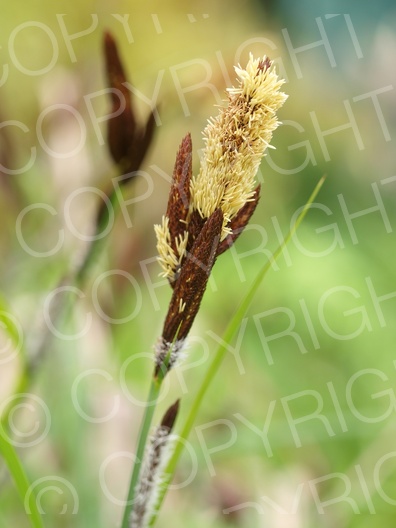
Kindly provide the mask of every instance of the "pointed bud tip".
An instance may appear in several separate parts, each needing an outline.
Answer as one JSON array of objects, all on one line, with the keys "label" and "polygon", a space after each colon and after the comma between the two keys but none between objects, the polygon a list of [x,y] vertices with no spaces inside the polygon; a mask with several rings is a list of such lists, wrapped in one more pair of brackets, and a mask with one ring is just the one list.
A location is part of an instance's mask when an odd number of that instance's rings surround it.
[{"label": "pointed bud tip", "polygon": [[191,133],[189,131],[184,137],[182,141],[182,145],[188,146],[192,145]]},{"label": "pointed bud tip", "polygon": [[180,399],[178,399],[174,404],[169,407],[164,416],[161,422],[161,426],[166,427],[171,431],[173,427],[178,413],[180,401]]},{"label": "pointed bud tip", "polygon": [[114,48],[116,47],[116,43],[114,38],[111,32],[107,30],[106,29],[103,33],[103,41],[105,49]]}]

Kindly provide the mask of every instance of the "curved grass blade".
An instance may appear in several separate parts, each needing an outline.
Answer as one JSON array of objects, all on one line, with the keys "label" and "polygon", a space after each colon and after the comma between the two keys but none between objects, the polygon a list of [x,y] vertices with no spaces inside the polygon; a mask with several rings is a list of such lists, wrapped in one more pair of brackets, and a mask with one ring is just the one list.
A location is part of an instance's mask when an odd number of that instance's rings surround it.
[{"label": "curved grass blade", "polygon": [[[36,503],[36,497],[32,492],[30,483],[15,449],[9,439],[6,431],[9,413],[12,411],[13,405],[12,403],[3,409],[2,415],[0,417],[0,456],[2,456],[16,487],[22,502],[31,514],[26,513],[33,528],[43,528],[43,523],[42,518]],[[13,393],[18,394],[25,386],[28,378],[26,353],[23,344],[23,338],[13,316],[4,296],[0,295],[0,327],[11,343],[19,353],[22,362],[20,375]]]},{"label": "curved grass blade", "polygon": [[[19,357],[20,365],[20,372],[14,388],[12,392],[16,394],[24,392],[27,385],[28,375],[28,362],[25,347],[24,347],[22,331],[17,320],[13,315],[11,310],[4,296],[0,292],[0,330],[8,339],[11,346],[15,348],[16,353]],[[7,406],[3,407],[0,415],[1,425],[4,427],[8,420],[8,417],[13,407],[13,401]]]},{"label": "curved grass blade", "polygon": [[2,455],[14,482],[21,500],[25,507],[30,513],[26,513],[32,527],[35,528],[45,528],[36,501],[36,497],[32,491],[31,485],[26,474],[14,447],[8,439],[1,429],[0,434],[0,455]]}]

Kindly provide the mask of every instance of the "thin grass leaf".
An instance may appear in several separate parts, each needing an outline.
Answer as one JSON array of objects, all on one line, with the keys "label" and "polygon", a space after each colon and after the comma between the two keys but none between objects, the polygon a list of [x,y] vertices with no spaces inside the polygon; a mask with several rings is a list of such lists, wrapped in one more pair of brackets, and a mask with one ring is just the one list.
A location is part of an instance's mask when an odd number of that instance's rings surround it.
[{"label": "thin grass leaf", "polygon": [[[17,324],[17,320],[13,315],[11,310],[4,296],[0,292],[0,330],[9,340],[10,344],[16,351],[18,356],[20,372],[12,393],[17,394],[25,391],[28,379],[28,369],[29,369],[25,347],[24,348],[23,336]],[[0,418],[2,426],[8,421],[8,416],[14,405],[14,400],[7,406],[3,406]]]},{"label": "thin grass leaf", "polygon": [[[0,431],[0,455],[2,456],[16,487],[22,502],[31,514],[26,513],[33,528],[43,528],[43,522],[36,503],[36,498],[31,489],[31,486],[17,453],[9,439],[6,431],[9,414],[12,410],[15,400],[13,399],[11,404],[4,408],[1,416]],[[18,394],[27,385],[28,375],[27,370],[28,368],[26,354],[23,344],[23,338],[17,326],[13,321],[12,313],[3,295],[0,294],[0,326],[1,330],[8,338],[11,344],[18,352],[20,361],[22,362],[20,375],[13,392],[14,394]]]},{"label": "thin grass leaf", "polygon": [[1,428],[0,433],[0,453],[6,464],[14,482],[21,500],[24,505],[26,514],[32,527],[35,528],[44,528],[43,520],[39,511],[35,495],[32,491],[31,485],[15,449],[6,436]]},{"label": "thin grass leaf", "polygon": [[224,334],[222,340],[223,344],[219,345],[205,376],[200,386],[176,441],[174,451],[163,473],[163,485],[153,514],[149,522],[149,527],[154,526],[158,516],[159,510],[163,501],[173,476],[178,461],[182,453],[185,442],[189,435],[193,426],[205,395],[227,352],[227,347],[231,342],[237,331],[261,283],[273,264],[282,253],[303,220],[319,192],[324,183],[326,176],[323,176],[319,181],[300,214],[291,228],[287,236],[274,253],[271,259],[266,262],[258,272],[251,286],[239,305]]},{"label": "thin grass leaf", "polygon": [[3,295],[0,292],[0,327],[7,335],[11,341],[14,346],[19,346],[20,335],[15,325],[16,324],[12,324],[12,320],[10,318],[11,313],[8,305]]}]

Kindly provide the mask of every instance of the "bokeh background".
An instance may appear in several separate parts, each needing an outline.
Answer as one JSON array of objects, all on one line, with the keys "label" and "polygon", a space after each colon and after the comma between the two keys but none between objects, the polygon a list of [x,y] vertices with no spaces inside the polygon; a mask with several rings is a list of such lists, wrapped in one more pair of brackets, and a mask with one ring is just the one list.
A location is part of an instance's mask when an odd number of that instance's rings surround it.
[{"label": "bokeh background", "polygon": [[[275,132],[272,149],[260,167],[262,200],[245,235],[217,263],[192,334],[188,358],[171,376],[157,416],[180,395],[182,420],[229,319],[258,270],[282,240],[322,174],[327,180],[300,230],[263,282],[204,404],[158,526],[193,527],[305,528],[336,525],[340,528],[393,526],[396,520],[395,379],[396,290],[395,277],[396,182],[395,167],[396,12],[393,0],[372,2],[293,0],[150,1],[3,2],[1,20],[0,127],[0,291],[3,317],[0,328],[0,406],[19,400],[9,420],[15,445],[39,499],[46,526],[82,528],[118,526],[151,370],[150,356],[170,298],[170,288],[159,280],[153,226],[164,214],[175,152],[186,131],[192,133],[196,171],[202,146],[201,131],[234,80],[233,64],[245,64],[249,53],[271,56],[285,80],[284,91],[290,95],[280,114],[283,125]],[[91,323],[82,336],[67,340],[50,332],[44,316],[49,297],[82,256],[93,228],[98,197],[92,189],[104,190],[116,175],[104,141],[108,102],[102,50],[103,30],[110,30],[117,40],[131,84],[136,90],[134,101],[142,121],[158,102],[157,133],[141,174],[128,188],[126,208],[115,220],[107,244],[73,310],[72,323],[57,330],[69,336]],[[0,458],[0,526],[28,527],[28,520],[6,468]],[[37,362],[22,399],[16,393],[25,361]],[[11,343],[7,325],[21,337],[22,349]],[[39,358],[34,357],[43,339],[47,341]]]}]

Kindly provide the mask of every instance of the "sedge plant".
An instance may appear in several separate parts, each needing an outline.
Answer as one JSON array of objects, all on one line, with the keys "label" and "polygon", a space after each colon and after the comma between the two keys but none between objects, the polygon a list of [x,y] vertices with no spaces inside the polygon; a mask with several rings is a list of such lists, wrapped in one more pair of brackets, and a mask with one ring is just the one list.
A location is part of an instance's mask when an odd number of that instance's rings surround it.
[{"label": "sedge plant", "polygon": [[[188,335],[198,312],[210,275],[217,258],[230,248],[241,234],[255,211],[260,198],[260,187],[255,181],[257,170],[279,123],[276,113],[288,97],[280,90],[284,81],[279,78],[270,59],[266,57],[255,59],[251,54],[246,67],[236,66],[237,85],[227,89],[227,102],[216,117],[210,119],[203,133],[205,146],[199,170],[193,174],[192,139],[190,133],[184,137],[177,152],[167,207],[160,223],[155,226],[159,264],[173,291],[161,333],[154,347],[151,385],[139,435],[134,465],[129,484],[121,528],[142,528],[154,526],[185,441],[192,428],[206,392],[226,354],[226,347],[231,341],[258,287],[271,266],[272,260],[263,264],[232,318],[203,378],[184,423],[177,434],[172,434],[181,401],[177,401],[171,405],[158,425],[153,427],[152,422],[164,379],[177,364],[184,359]],[[110,154],[119,175],[120,185],[105,192],[105,200],[98,206],[95,221],[95,234],[82,260],[61,282],[84,289],[97,258],[103,249],[106,237],[99,236],[108,224],[110,216],[118,208],[124,188],[135,178],[151,144],[154,132],[154,108],[143,127],[137,121],[126,75],[113,36],[107,32],[104,37],[104,54],[112,112],[107,127],[107,139]],[[9,438],[7,419],[12,409],[10,405],[1,412],[0,451],[14,480],[22,501],[26,501],[29,490],[29,481]],[[14,393],[25,393],[37,364],[37,358],[43,358],[51,336],[44,335],[32,357],[36,360],[32,364],[24,353],[24,365]],[[322,178],[284,241],[274,254],[273,259],[277,258],[302,220],[323,183]],[[31,526],[43,528],[41,514],[36,505],[34,494],[29,493]],[[69,298],[56,312],[56,318],[65,321],[71,314],[74,301]],[[13,325],[8,325],[10,337],[15,340]]]},{"label": "sedge plant", "polygon": [[[155,346],[154,365],[150,393],[142,426],[121,528],[143,528],[154,525],[157,512],[176,461],[175,455],[167,465],[172,449],[167,446],[179,403],[172,404],[160,427],[149,435],[156,402],[165,376],[183,358],[188,335],[198,311],[212,269],[218,257],[230,248],[243,231],[257,207],[260,196],[260,185],[256,185],[255,178],[258,168],[271,140],[273,132],[279,124],[276,113],[288,97],[280,90],[284,81],[279,78],[270,59],[266,57],[255,59],[251,55],[245,68],[235,67],[238,80],[237,86],[228,89],[228,104],[221,108],[217,117],[210,119],[203,133],[205,144],[203,156],[198,173],[194,175],[192,165],[192,140],[189,133],[183,139],[177,153],[166,212],[160,224],[155,226],[159,262],[162,268],[162,276],[167,277],[173,292],[161,334]],[[220,354],[216,361],[221,361]]]}]

